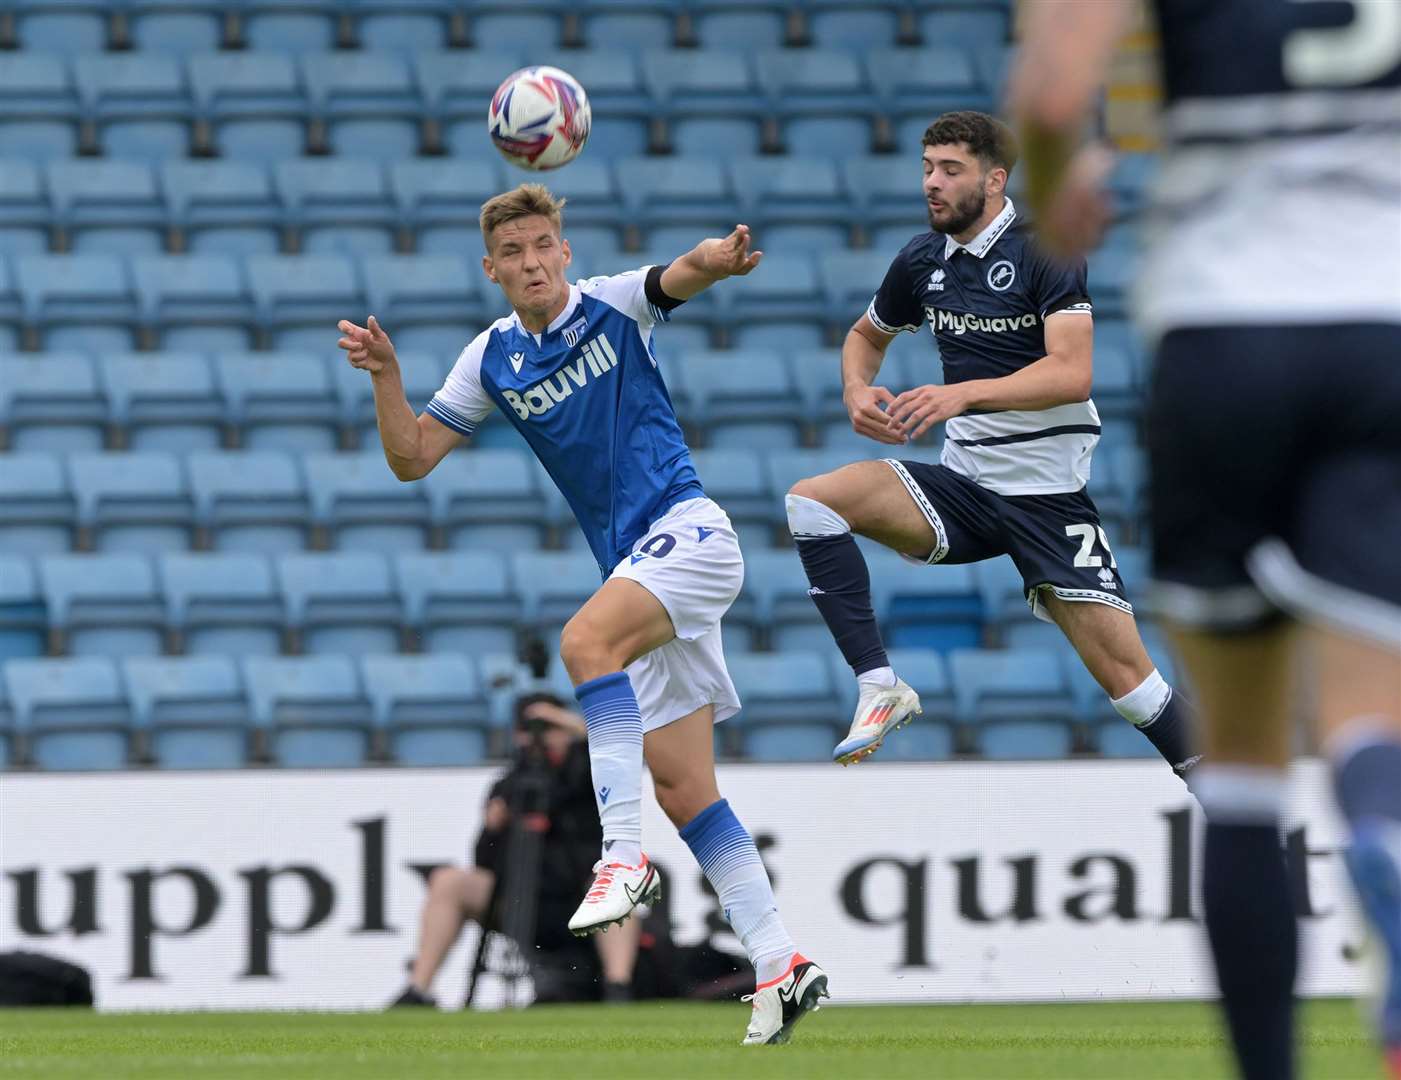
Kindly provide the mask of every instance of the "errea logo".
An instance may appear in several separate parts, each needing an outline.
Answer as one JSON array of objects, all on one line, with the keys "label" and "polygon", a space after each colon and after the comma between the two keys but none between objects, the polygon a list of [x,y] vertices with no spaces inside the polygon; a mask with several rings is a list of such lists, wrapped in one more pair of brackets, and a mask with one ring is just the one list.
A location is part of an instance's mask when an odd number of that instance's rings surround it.
[{"label": "errea logo", "polygon": [[933,291],[943,291],[945,287],[943,283],[945,276],[945,271],[942,269],[936,269],[931,275],[929,282],[926,288],[926,292]]},{"label": "errea logo", "polygon": [[502,396],[521,420],[542,415],[561,403],[577,389],[584,389],[594,379],[600,378],[617,366],[619,360],[605,334],[601,334],[580,346],[580,355],[571,363],[564,366],[548,378],[520,393],[510,389],[502,389]]}]

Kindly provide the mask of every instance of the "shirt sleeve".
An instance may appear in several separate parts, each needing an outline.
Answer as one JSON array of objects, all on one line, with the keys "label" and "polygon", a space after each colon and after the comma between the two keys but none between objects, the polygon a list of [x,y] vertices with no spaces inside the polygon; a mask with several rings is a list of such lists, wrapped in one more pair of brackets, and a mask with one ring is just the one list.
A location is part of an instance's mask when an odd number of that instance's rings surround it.
[{"label": "shirt sleeve", "polygon": [[1032,251],[1029,281],[1032,301],[1039,311],[1043,320],[1052,315],[1063,312],[1092,315],[1093,310],[1087,283],[1087,264],[1083,258],[1067,262],[1054,260],[1039,252]]},{"label": "shirt sleeve", "polygon": [[883,281],[868,307],[867,314],[871,322],[884,333],[893,334],[903,331],[917,331],[925,319],[924,307],[918,301],[910,279],[910,271],[906,253],[902,250],[891,263]]},{"label": "shirt sleeve", "polygon": [[490,330],[478,337],[462,351],[448,375],[443,386],[429,402],[426,411],[442,424],[464,436],[471,436],[481,422],[491,410],[493,404],[481,381],[481,362]]},{"label": "shirt sleeve", "polygon": [[616,275],[590,278],[579,282],[581,292],[593,296],[633,319],[644,329],[670,320],[670,312],[649,298],[647,284],[649,273],[655,267],[648,266]]}]

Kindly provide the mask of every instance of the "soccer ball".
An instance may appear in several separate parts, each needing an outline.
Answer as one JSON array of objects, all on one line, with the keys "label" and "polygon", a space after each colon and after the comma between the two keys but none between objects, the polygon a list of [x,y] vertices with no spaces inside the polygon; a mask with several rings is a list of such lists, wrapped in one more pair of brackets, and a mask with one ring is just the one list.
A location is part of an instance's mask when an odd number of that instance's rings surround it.
[{"label": "soccer ball", "polygon": [[488,116],[488,129],[495,146],[508,161],[528,170],[549,170],[563,166],[575,158],[583,148],[591,131],[591,109],[582,86],[567,72],[551,66],[536,66],[519,70],[505,79],[492,96]]}]

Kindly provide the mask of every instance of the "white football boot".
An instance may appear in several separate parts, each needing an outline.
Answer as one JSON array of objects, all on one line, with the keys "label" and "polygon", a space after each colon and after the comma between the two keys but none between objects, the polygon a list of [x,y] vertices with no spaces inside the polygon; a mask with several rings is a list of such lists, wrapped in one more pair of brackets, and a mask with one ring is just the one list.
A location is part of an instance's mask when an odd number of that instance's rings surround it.
[{"label": "white football boot", "polygon": [[843,765],[848,765],[862,761],[879,749],[885,736],[890,732],[910,722],[913,716],[922,712],[918,694],[909,686],[897,678],[895,686],[886,688],[869,684],[863,685],[848,736],[833,750],[833,760]]},{"label": "white football boot", "polygon": [[593,868],[595,878],[583,901],[569,921],[568,927],[575,936],[584,936],[604,929],[611,924],[621,924],[640,905],[652,903],[659,899],[661,891],[661,877],[655,866],[644,855],[639,866],[628,866],[618,862],[596,862]]},{"label": "white football boot", "polygon": [[778,978],[757,986],[754,994],[745,996],[742,1000],[752,1003],[751,1019],[742,1045],[785,1044],[790,1040],[793,1026],[808,1013],[820,1009],[820,998],[829,997],[826,973],[814,963],[805,959],[801,954],[794,954],[788,970]]}]

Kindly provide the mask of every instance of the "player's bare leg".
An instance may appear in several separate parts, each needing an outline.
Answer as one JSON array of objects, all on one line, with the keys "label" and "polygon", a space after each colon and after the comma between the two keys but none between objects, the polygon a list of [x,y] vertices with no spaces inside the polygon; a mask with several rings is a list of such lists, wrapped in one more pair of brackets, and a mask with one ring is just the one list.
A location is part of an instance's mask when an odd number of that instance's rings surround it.
[{"label": "player's bare leg", "polygon": [[852,534],[861,534],[904,554],[925,558],[934,548],[938,539],[897,475],[885,462],[867,460],[794,484],[786,500],[789,524],[811,586],[809,592],[860,684],[860,696],[849,734],[834,750],[834,760],[846,765],[863,760],[879,748],[885,736],[921,711],[916,693],[899,679],[890,667],[871,604],[869,572]]},{"label": "player's bare leg", "polygon": [[716,893],[728,922],[741,942],[756,973],[756,990],[745,1045],[787,1042],[796,1023],[827,994],[827,975],[798,952],[780,917],[766,870],[751,837],[717,789],[713,752],[714,706],[708,706],[646,734],[646,759],[654,781],[657,801],[689,846]]},{"label": "player's bare leg", "polygon": [[628,919],[619,926],[593,936],[594,945],[600,962],[603,983],[602,995],[604,1002],[617,1003],[632,1000],[632,982],[642,931],[641,919]]},{"label": "player's bare leg", "polygon": [[1230,635],[1174,630],[1173,637],[1199,699],[1204,761],[1193,777],[1194,789],[1208,817],[1203,870],[1204,913],[1225,1009],[1235,1045],[1252,1048],[1246,1080],[1274,1080],[1293,1076],[1293,988],[1297,959],[1295,915],[1278,833],[1291,742],[1289,720],[1293,686],[1294,634],[1291,624],[1281,622],[1263,630]]},{"label": "player's bare leg", "polygon": [[641,783],[644,729],[636,695],[624,668],[633,660],[672,640],[675,635],[669,615],[655,596],[635,581],[615,578],[605,582],[565,626],[561,639],[561,657],[571,677],[586,722],[594,791],[602,828],[603,852],[595,868],[595,880],[568,926],[577,934],[590,934],[627,918],[638,904],[647,902],[660,893],[660,875],[641,851]]},{"label": "player's bare leg", "polygon": [[1039,591],[1039,600],[1076,650],[1087,669],[1110,698],[1117,712],[1141,731],[1177,773],[1185,779],[1200,757],[1191,713],[1176,690],[1164,681],[1144,648],[1135,620],[1128,612],[1102,603],[1064,600],[1045,587]]},{"label": "player's bare leg", "polygon": [[1308,628],[1305,648],[1316,676],[1319,716],[1324,748],[1333,765],[1338,802],[1352,830],[1352,842],[1347,857],[1350,873],[1386,957],[1386,979],[1381,997],[1379,1028],[1392,1073],[1401,1079],[1401,639],[1394,649],[1326,630]]},{"label": "player's bare leg", "polygon": [[469,920],[484,924],[496,877],[491,871],[477,867],[468,868],[440,866],[429,875],[427,892],[421,914],[418,948],[412,964],[410,991],[406,991],[396,1004],[431,1004],[431,986],[444,959]]}]

